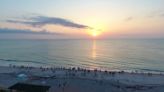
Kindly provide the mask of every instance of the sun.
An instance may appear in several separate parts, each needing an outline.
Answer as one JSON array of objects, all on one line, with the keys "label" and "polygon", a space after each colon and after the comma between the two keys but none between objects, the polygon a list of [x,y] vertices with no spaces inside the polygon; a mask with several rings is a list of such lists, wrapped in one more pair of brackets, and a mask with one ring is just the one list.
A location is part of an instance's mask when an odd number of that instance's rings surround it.
[{"label": "sun", "polygon": [[100,20],[100,22],[95,19],[94,21],[88,22],[89,27],[86,32],[87,32],[88,35],[93,38],[99,38],[101,34],[102,36],[103,33],[105,28],[105,24],[103,24]]},{"label": "sun", "polygon": [[98,36],[98,32],[94,31],[92,33],[93,38],[94,37]]},{"label": "sun", "polygon": [[92,35],[94,37],[96,37],[98,34],[95,32],[93,32]]},{"label": "sun", "polygon": [[105,31],[107,31],[108,27],[108,22],[105,20],[106,21],[102,20],[103,19],[98,17],[94,16],[96,17],[92,17],[88,16],[90,17],[85,18],[85,24],[89,26],[88,27],[86,30],[86,34],[91,37],[94,38],[99,38],[103,37]]},{"label": "sun", "polygon": [[92,37],[96,37],[100,35],[101,33],[101,31],[96,29],[91,29],[93,30],[89,30],[89,33]]}]

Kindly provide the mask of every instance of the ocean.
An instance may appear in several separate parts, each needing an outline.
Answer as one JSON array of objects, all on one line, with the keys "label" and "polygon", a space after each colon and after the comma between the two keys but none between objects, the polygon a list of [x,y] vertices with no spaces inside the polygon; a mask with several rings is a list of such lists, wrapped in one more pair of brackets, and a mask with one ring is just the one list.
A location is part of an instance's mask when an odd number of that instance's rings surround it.
[{"label": "ocean", "polygon": [[8,66],[9,64],[18,65],[22,65],[40,67],[40,66],[47,67],[78,67],[91,69],[112,70],[119,70],[132,71],[136,70],[138,71],[159,72],[164,72],[164,39],[138,39],[140,40],[134,39],[125,39],[121,40],[117,39],[105,40],[66,40],[62,39],[60,40],[0,40],[0,65],[3,66]]}]

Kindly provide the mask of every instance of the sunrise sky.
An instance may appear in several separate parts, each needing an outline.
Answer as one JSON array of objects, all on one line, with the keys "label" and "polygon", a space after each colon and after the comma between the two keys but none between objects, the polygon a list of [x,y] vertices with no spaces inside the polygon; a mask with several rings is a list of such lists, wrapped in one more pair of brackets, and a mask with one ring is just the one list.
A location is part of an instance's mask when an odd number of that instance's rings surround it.
[{"label": "sunrise sky", "polygon": [[46,39],[61,38],[78,38],[76,39],[83,38],[164,38],[164,0],[0,0],[0,38],[41,38]]}]

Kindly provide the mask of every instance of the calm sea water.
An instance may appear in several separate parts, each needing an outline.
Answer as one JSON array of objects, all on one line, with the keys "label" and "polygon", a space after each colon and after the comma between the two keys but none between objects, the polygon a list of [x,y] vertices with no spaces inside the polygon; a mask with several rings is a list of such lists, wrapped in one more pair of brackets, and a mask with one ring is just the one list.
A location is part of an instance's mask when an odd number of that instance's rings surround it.
[{"label": "calm sea water", "polygon": [[164,72],[164,40],[159,40],[155,39],[153,40],[0,40],[0,65],[4,65],[5,66],[11,64],[20,65],[41,66],[53,66],[60,67],[58,66],[69,67],[80,67],[93,69],[97,68],[99,69],[120,70],[136,70]]}]

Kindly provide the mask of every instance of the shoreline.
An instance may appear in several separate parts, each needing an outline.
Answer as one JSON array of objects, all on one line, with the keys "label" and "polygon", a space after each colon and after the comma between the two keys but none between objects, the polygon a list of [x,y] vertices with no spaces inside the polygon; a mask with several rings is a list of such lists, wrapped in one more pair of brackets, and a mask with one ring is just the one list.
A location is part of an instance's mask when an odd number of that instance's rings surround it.
[{"label": "shoreline", "polygon": [[[113,88],[111,89],[118,90],[113,92],[125,92],[127,91],[117,91],[121,89],[120,88],[120,87],[124,89],[125,90],[139,90],[136,92],[145,92],[149,92],[149,86],[150,88],[153,87],[155,91],[157,89],[155,88],[161,87],[160,90],[163,86],[164,88],[164,74],[143,73],[134,72],[116,71],[109,71],[93,70],[89,70],[81,68],[74,68],[76,67],[70,68],[47,68],[39,67],[41,68],[25,66],[19,66],[11,65],[9,66],[0,66],[0,87],[8,88],[10,86],[16,83],[20,82],[36,84],[49,85],[51,86],[51,88],[50,92],[53,92],[55,89],[55,92],[59,92],[61,91],[56,91],[60,89],[61,88],[55,88],[62,82],[60,81],[70,82],[66,84],[69,85],[68,89],[70,88],[74,89],[75,86],[77,90],[83,90],[84,91],[81,91],[76,91],[79,92],[86,92],[90,92],[91,89],[89,87],[87,91],[85,91],[83,88],[83,86],[89,86],[92,88],[93,84],[101,86],[95,89],[98,89],[106,88],[106,87],[107,84],[108,86]],[[162,92],[164,91],[162,88],[163,91],[156,91],[158,92]],[[79,83],[83,82],[84,80],[84,83],[80,84]],[[104,82],[106,85],[102,85]],[[94,92],[99,92],[95,90]],[[86,85],[82,85],[83,84],[84,84]],[[144,90],[146,89],[147,91]],[[141,90],[143,91],[138,91]]]},{"label": "shoreline", "polygon": [[129,73],[146,74],[163,74],[164,76],[164,71],[160,70],[156,70],[146,69],[138,69],[138,68],[130,70],[131,69],[122,69],[124,70],[119,69],[115,69],[101,68],[103,69],[99,68],[95,68],[83,67],[76,66],[78,67],[72,66],[67,66],[69,67],[65,66],[52,66],[48,65],[47,67],[47,65],[45,66],[39,65],[41,66],[37,66],[33,65],[35,66],[23,65],[18,65],[10,64],[1,66],[0,67],[11,67],[15,66],[15,67],[19,68],[23,67],[22,68],[24,67],[25,68],[29,67],[28,68],[32,67],[30,68],[43,68],[47,69],[45,68],[50,69],[68,69],[69,70],[73,68],[77,70],[79,69],[84,70],[96,71],[94,70],[98,71],[102,71],[103,72],[107,71],[111,72],[109,71],[114,72],[123,72],[121,71]]}]

